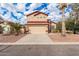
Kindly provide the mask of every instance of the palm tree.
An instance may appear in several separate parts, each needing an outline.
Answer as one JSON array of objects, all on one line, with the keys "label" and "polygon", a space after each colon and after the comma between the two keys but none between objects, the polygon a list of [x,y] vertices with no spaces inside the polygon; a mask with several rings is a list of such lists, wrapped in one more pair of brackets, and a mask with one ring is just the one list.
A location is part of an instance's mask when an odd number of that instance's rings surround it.
[{"label": "palm tree", "polygon": [[65,22],[65,17],[64,13],[65,15],[64,11],[67,6],[67,4],[65,3],[61,3],[63,4],[59,4],[59,8],[62,12],[62,35],[65,36],[66,34],[65,35],[66,31]]}]

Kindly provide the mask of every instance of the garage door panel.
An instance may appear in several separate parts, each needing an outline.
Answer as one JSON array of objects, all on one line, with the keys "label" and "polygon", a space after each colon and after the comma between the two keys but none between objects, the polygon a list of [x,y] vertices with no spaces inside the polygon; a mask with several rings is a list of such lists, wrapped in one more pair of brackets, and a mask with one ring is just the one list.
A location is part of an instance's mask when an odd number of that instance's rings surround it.
[{"label": "garage door panel", "polygon": [[48,26],[42,25],[31,25],[33,26],[29,26],[30,32],[33,33],[46,33],[47,27]]}]

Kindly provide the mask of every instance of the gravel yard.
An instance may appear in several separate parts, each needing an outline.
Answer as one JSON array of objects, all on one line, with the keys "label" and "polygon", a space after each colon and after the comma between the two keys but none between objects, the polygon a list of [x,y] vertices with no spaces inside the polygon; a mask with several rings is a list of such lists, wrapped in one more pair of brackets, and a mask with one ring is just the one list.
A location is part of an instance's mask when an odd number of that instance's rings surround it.
[{"label": "gravel yard", "polygon": [[49,36],[53,42],[79,42],[79,35],[75,34],[66,34],[66,36],[65,37],[61,36],[61,33],[50,33]]},{"label": "gravel yard", "polygon": [[21,34],[17,36],[13,35],[9,35],[5,36],[1,34],[0,35],[0,43],[13,43],[17,41],[23,37],[25,36],[25,34]]}]

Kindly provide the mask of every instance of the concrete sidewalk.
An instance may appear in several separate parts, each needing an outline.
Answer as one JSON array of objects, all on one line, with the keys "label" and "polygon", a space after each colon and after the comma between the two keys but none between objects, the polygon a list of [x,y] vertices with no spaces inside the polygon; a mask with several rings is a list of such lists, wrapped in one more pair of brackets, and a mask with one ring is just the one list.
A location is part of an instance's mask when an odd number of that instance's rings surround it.
[{"label": "concrete sidewalk", "polygon": [[42,33],[44,34],[37,33],[39,34],[35,33],[36,34],[32,33],[34,34],[29,34],[25,36],[16,42],[14,43],[21,44],[52,44],[53,43],[51,39],[49,38],[47,33]]}]

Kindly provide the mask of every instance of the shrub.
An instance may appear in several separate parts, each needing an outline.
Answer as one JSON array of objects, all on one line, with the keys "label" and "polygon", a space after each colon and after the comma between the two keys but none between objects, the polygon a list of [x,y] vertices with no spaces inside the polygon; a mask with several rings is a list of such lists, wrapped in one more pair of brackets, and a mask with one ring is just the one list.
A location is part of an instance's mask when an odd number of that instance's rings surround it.
[{"label": "shrub", "polygon": [[1,26],[0,27],[0,35],[3,31],[3,30]]},{"label": "shrub", "polygon": [[11,24],[11,25],[17,36],[18,35],[19,35],[21,27],[22,27],[22,25],[18,23],[15,23]]}]

